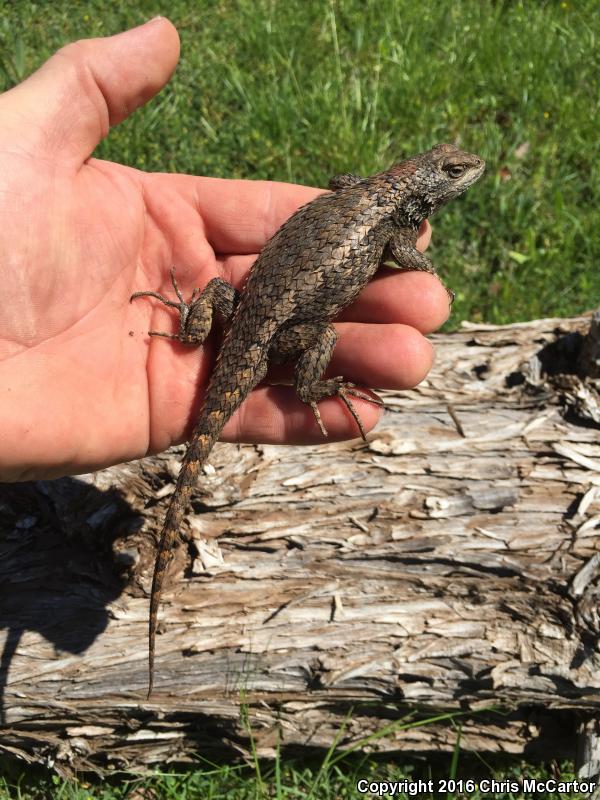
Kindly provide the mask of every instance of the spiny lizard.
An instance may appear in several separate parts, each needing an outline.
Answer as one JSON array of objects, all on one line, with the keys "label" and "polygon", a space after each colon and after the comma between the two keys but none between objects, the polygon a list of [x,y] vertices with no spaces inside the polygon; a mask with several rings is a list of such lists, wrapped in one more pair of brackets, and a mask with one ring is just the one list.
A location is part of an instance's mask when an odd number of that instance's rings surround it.
[{"label": "spiny lizard", "polygon": [[130,299],[152,296],[181,314],[178,334],[149,331],[152,336],[163,336],[196,346],[202,344],[210,330],[215,309],[226,322],[227,328],[183,462],[163,526],[154,569],[149,620],[149,698],[153,689],[155,642],[158,610],[164,576],[199,472],[228,419],[265,376],[269,363],[295,362],[294,383],[298,397],[310,406],[323,435],[327,436],[317,405],[321,399],[336,395],[345,403],[364,439],[364,430],[350,398],[354,396],[373,402],[382,402],[339,377],[322,379],[337,340],[332,323],[382,266],[406,270],[423,270],[435,273],[432,262],[415,248],[419,224],[447,202],[462,193],[481,176],[486,165],[482,159],[445,143],[393,166],[389,170],[364,178],[351,174],[339,175],[330,181],[331,193],[323,194],[297,210],[269,240],[254,263],[242,294],[220,278],[213,278],[201,292],[197,288],[186,303],[170,270],[177,303],[153,291],[135,292]]}]

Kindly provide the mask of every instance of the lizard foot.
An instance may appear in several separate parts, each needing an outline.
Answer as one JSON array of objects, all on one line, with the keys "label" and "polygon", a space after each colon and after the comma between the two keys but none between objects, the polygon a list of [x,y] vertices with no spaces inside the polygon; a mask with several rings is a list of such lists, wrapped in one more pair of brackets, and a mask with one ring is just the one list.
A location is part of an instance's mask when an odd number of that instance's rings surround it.
[{"label": "lizard foot", "polygon": [[[351,396],[370,402],[376,405],[383,406],[384,404],[380,398],[376,398],[357,388],[353,383],[345,381],[341,375],[327,382],[334,387],[332,392],[323,396],[337,396],[341,398],[355,421],[362,437],[366,441],[366,434],[359,416],[355,408],[350,399]],[[318,409],[317,403],[314,399],[310,404],[317,423],[324,437],[328,435],[327,431],[322,421],[320,413]]]},{"label": "lizard foot", "polygon": [[185,329],[190,310],[196,301],[199,293],[197,287],[193,291],[189,303],[186,303],[176,281],[175,274],[175,269],[173,266],[170,271],[171,281],[179,302],[172,301],[160,294],[152,291],[142,291],[133,293],[130,298],[130,302],[140,297],[152,297],[157,299],[167,306],[178,309],[180,316],[180,334],[175,334],[151,330],[147,332],[151,336],[159,336],[180,341],[184,340],[182,333]]}]

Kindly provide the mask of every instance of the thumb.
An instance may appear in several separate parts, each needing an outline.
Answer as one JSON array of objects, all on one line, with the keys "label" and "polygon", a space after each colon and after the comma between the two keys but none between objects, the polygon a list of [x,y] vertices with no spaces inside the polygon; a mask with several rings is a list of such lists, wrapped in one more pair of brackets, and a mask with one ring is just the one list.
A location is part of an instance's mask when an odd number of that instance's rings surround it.
[{"label": "thumb", "polygon": [[158,17],[142,25],[111,37],[82,40],[69,44],[62,48],[25,81],[0,97],[0,114],[3,124],[0,133],[0,148],[16,138],[22,151],[70,162],[76,167],[89,157],[101,139],[106,136],[110,127],[126,119],[134,110],[148,101],[166,84],[174,70],[179,56],[179,38],[175,27],[166,18]]}]

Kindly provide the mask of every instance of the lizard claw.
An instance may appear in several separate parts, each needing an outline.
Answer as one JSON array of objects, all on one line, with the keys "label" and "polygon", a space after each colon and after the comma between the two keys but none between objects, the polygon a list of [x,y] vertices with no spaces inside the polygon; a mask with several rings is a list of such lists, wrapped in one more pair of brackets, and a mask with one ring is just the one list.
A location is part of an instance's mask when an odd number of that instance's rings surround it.
[{"label": "lizard claw", "polygon": [[152,297],[157,299],[165,305],[174,308],[178,310],[180,315],[180,330],[178,334],[156,331],[152,330],[148,331],[148,336],[157,336],[185,342],[185,337],[184,333],[190,310],[197,298],[199,290],[194,287],[189,303],[186,302],[178,286],[175,275],[175,268],[171,267],[170,273],[172,285],[179,302],[175,302],[154,291],[141,291],[133,293],[130,297],[130,303],[135,299],[142,297]]},{"label": "lizard claw", "polygon": [[359,416],[350,399],[350,395],[366,401],[367,401],[379,406],[383,406],[383,402],[379,397],[375,398],[368,394],[358,389],[351,383],[344,383],[340,385],[337,393],[344,403],[354,419],[359,429],[362,439],[366,442],[366,433]]},{"label": "lizard claw", "polygon": [[328,436],[328,432],[324,425],[316,402],[312,401],[310,404],[316,421],[320,429],[323,436],[326,437]]},{"label": "lizard claw", "polygon": [[[130,297],[129,302],[140,297],[152,297],[157,299],[167,306],[179,309],[183,306],[187,306],[177,284],[175,276],[175,268],[171,267],[170,273],[172,284],[179,301],[177,304],[157,292],[151,291],[141,291],[133,293]],[[195,298],[194,296],[197,290],[195,288],[189,306]]]},{"label": "lizard claw", "polygon": [[[375,397],[359,389],[351,382],[344,381],[343,377],[339,376],[331,380],[335,387],[331,394],[324,396],[339,396],[352,416],[358,427],[362,438],[366,441],[366,433],[359,416],[355,408],[350,399],[351,396],[367,401],[379,406],[383,406],[384,404],[381,398]],[[323,435],[327,438],[328,434],[322,421],[317,402],[313,400],[309,403],[312,409],[315,419]]]}]

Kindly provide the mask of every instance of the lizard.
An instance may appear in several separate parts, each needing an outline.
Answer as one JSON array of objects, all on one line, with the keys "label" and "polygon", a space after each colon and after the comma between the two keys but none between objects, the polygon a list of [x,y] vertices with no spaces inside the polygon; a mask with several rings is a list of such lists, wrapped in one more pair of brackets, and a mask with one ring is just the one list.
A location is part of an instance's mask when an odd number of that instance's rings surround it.
[{"label": "lizard", "polygon": [[212,278],[203,290],[195,289],[186,303],[171,268],[171,279],[177,302],[151,290],[132,293],[130,301],[142,297],[155,298],[180,314],[177,334],[151,330],[149,334],[200,347],[210,332],[215,311],[222,318],[226,329],[183,460],[160,535],[151,588],[148,641],[148,700],[153,690],[157,619],[164,578],[200,471],[225,424],[251,391],[264,379],[270,363],[294,362],[294,386],[299,399],[310,406],[323,436],[328,436],[318,409],[319,400],[337,395],[353,417],[363,439],[366,434],[350,397],[382,404],[380,399],[364,392],[341,376],[322,379],[337,341],[332,322],[381,268],[436,272],[429,258],[415,248],[421,222],[477,181],[486,168],[483,159],[446,143],[392,165],[389,169],[369,177],[346,173],[330,179],[330,193],[324,193],[298,209],[271,237],[254,262],[242,292],[220,278]]}]

